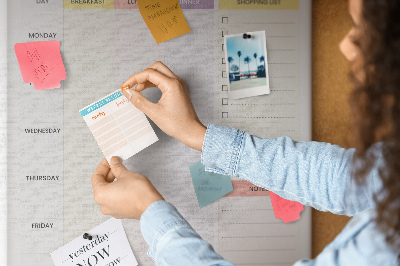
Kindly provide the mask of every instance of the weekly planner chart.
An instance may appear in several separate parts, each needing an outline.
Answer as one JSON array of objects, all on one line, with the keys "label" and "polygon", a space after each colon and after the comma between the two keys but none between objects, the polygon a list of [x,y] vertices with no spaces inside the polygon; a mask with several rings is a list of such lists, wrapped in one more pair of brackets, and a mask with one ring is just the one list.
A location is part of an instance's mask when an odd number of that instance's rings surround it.
[{"label": "weekly planner chart", "polygon": [[[147,256],[148,247],[141,234],[139,221],[126,219],[115,221],[102,214],[94,200],[91,177],[100,161],[117,153],[122,157],[127,168],[148,177],[164,198],[175,206],[202,238],[209,242],[219,254],[236,265],[291,265],[298,259],[311,257],[311,211],[307,206],[297,221],[286,223],[274,216],[269,191],[233,176],[231,192],[200,209],[189,167],[200,160],[201,153],[191,149],[164,133],[117,90],[129,76],[145,69],[160,60],[186,83],[195,109],[203,124],[217,124],[237,128],[261,137],[289,136],[295,140],[311,141],[311,0],[179,0],[179,4],[162,11],[167,13],[180,7],[183,14],[162,25],[151,24],[155,17],[145,16],[135,0],[8,0],[7,24],[7,195],[8,265],[54,265],[51,257],[60,259],[61,266],[77,262],[93,265],[118,265],[131,258],[139,265],[154,265],[154,261]],[[155,30],[166,31],[182,22],[183,16],[187,24],[175,38],[163,39],[153,35]],[[111,245],[113,237],[124,237],[126,252],[117,256],[118,247]],[[142,92],[150,100],[157,103],[162,93],[154,87]],[[91,243],[94,253],[82,253],[69,243]],[[81,235],[105,228],[97,234],[103,239],[85,240]],[[51,50],[52,61],[44,61]],[[63,254],[62,250],[70,250],[70,254]],[[156,9],[160,4],[153,0]]]}]

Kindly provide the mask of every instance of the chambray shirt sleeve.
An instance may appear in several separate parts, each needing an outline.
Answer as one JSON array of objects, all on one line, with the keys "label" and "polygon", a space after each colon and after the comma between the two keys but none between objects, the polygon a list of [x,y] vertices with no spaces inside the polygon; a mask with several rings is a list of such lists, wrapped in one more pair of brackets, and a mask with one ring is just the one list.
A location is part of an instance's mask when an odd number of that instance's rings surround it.
[{"label": "chambray shirt sleeve", "polygon": [[352,159],[355,149],[346,149],[326,143],[293,141],[290,137],[270,138],[260,138],[236,129],[209,124],[207,130],[203,144],[202,157],[202,164],[205,165],[207,171],[238,177],[249,181],[256,185],[267,189],[286,199],[299,202],[322,211],[327,211],[337,214],[352,216],[358,213],[374,207],[373,195],[380,189],[381,185],[377,169],[372,172],[363,186],[358,186],[351,176],[352,168]]},{"label": "chambray shirt sleeve", "polygon": [[140,223],[142,234],[149,247],[148,254],[156,263],[156,265],[212,265],[231,266],[233,264],[226,261],[214,251],[212,246],[201,238],[188,223],[171,204],[165,201],[156,201],[150,205],[142,215],[140,219]]}]

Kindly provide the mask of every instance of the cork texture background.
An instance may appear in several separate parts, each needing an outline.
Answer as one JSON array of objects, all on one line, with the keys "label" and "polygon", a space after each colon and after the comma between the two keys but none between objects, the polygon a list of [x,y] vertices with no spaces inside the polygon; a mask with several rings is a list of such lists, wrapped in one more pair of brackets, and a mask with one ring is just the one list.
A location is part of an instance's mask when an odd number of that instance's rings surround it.
[{"label": "cork texture background", "polygon": [[[313,93],[312,97],[313,111],[312,119],[313,125],[312,132],[314,141],[327,142],[349,148],[353,146],[349,135],[350,111],[348,100],[351,89],[351,85],[348,79],[348,72],[350,68],[350,64],[340,52],[339,47],[340,42],[350,29],[352,24],[351,19],[348,13],[348,2],[345,0],[334,1],[328,0],[313,0],[312,13],[313,17],[312,22],[313,48],[312,61],[313,65],[312,78]],[[312,256],[315,257],[321,252],[326,245],[332,241],[343,228],[350,219],[347,217],[313,210],[312,217],[313,228],[312,247]]]}]

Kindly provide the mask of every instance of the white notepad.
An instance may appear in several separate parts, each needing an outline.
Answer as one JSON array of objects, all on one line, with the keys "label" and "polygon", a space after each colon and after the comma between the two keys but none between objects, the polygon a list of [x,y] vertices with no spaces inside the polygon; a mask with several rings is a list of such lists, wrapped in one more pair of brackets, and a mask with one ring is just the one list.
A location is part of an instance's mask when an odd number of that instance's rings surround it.
[{"label": "white notepad", "polygon": [[145,115],[138,109],[118,90],[91,104],[80,110],[80,113],[84,119],[107,160],[109,161],[112,156],[117,156],[124,160],[132,156],[147,147],[156,142],[158,138],[155,133]]}]

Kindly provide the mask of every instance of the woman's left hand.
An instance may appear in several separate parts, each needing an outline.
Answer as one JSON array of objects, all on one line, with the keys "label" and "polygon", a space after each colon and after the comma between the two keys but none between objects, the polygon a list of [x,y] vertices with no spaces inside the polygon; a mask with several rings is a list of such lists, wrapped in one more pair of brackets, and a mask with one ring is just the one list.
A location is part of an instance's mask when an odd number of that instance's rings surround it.
[{"label": "woman's left hand", "polygon": [[[100,206],[100,210],[103,214],[112,216],[119,219],[126,218],[140,219],[141,215],[154,201],[165,200],[155,188],[147,177],[128,170],[122,163],[119,157],[112,157],[109,165],[106,159],[103,159],[95,171],[92,177],[92,184],[94,192],[94,199]],[[118,179],[114,182],[113,182],[115,178]]]}]

